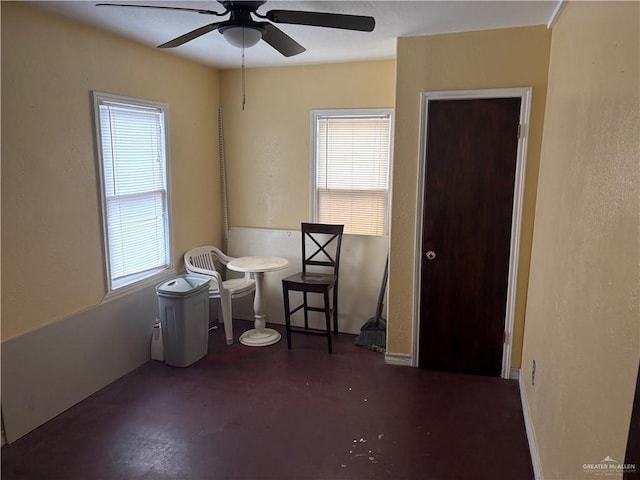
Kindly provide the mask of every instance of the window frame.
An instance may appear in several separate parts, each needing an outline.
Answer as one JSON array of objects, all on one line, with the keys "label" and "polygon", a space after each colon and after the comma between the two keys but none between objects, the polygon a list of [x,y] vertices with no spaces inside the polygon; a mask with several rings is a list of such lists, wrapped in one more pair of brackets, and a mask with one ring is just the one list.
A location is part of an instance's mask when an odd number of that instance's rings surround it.
[{"label": "window frame", "polygon": [[318,210],[319,206],[319,196],[316,179],[318,162],[316,145],[317,141],[317,122],[319,117],[324,117],[389,116],[389,151],[387,183],[387,198],[384,224],[385,228],[382,234],[369,233],[365,234],[361,233],[349,233],[349,235],[389,236],[391,227],[390,228],[392,172],[392,166],[394,146],[394,114],[395,112],[393,108],[351,108],[349,109],[315,109],[311,110],[311,127],[310,142],[311,158],[310,181],[310,218],[312,222],[318,222],[319,214]]},{"label": "window frame", "polygon": [[[94,136],[96,143],[96,153],[99,182],[100,208],[103,243],[103,258],[105,270],[106,293],[103,299],[105,301],[125,295],[149,286],[155,285],[176,274],[174,258],[174,248],[171,191],[171,169],[169,135],[169,105],[165,103],[138,98],[95,91],[92,91],[92,95],[94,115]],[[100,115],[100,106],[104,104],[120,104],[127,106],[147,108],[161,111],[163,116],[163,141],[164,157],[166,217],[165,224],[165,236],[167,244],[167,265],[158,267],[141,273],[129,275],[124,281],[114,282],[111,271],[111,256],[109,242],[109,231],[108,226],[106,185]]]}]

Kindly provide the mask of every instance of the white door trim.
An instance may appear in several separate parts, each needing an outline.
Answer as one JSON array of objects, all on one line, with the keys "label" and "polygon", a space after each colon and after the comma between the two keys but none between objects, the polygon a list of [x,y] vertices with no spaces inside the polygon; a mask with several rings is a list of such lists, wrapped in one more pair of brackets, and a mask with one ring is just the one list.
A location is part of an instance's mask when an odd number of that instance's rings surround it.
[{"label": "white door trim", "polygon": [[516,295],[518,266],[526,164],[526,159],[532,88],[524,87],[521,88],[510,88],[452,91],[421,92],[420,136],[418,158],[416,226],[414,261],[414,287],[413,294],[414,300],[413,339],[411,361],[412,366],[417,366],[419,362],[419,336],[421,309],[420,289],[422,264],[422,241],[424,185],[424,177],[426,166],[426,132],[429,102],[433,100],[454,99],[507,98],[521,98],[520,123],[520,134],[518,140],[514,189],[507,295],[505,322],[506,341],[503,345],[503,351],[501,377],[508,379],[510,375]]}]

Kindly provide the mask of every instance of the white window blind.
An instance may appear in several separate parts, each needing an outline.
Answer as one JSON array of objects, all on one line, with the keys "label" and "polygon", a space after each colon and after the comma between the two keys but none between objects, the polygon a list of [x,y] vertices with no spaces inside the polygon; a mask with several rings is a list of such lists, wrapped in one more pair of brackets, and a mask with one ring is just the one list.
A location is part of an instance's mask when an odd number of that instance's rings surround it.
[{"label": "white window blind", "polygon": [[361,113],[357,111],[350,112],[314,112],[314,200],[313,220],[322,223],[345,224],[345,233],[356,234],[379,235],[388,234],[389,177],[391,146],[391,111]]},{"label": "white window blind", "polygon": [[100,148],[105,239],[110,290],[114,290],[165,270],[171,266],[170,253],[166,140],[165,135],[166,105],[130,99],[124,100],[105,98],[99,94],[95,94]]}]

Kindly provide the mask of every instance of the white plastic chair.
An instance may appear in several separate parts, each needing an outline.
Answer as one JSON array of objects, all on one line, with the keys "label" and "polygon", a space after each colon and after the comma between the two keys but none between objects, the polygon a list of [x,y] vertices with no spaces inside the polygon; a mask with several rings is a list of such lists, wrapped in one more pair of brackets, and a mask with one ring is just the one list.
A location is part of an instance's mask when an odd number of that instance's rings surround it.
[{"label": "white plastic chair", "polygon": [[234,259],[225,254],[217,248],[212,246],[202,246],[191,249],[184,254],[184,261],[187,272],[205,275],[211,277],[209,293],[209,298],[216,298],[220,299],[226,342],[229,345],[233,343],[232,308],[232,299],[248,295],[255,291],[255,282],[248,272],[243,277],[224,280],[216,268],[216,261],[224,265]]}]

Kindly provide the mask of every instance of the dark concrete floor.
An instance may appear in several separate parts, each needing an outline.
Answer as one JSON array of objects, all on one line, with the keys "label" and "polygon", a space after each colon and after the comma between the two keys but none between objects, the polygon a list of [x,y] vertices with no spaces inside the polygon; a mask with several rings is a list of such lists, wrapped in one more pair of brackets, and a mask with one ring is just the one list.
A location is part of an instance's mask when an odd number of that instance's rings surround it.
[{"label": "dark concrete floor", "polygon": [[[385,365],[381,354],[353,345],[354,336],[342,334],[335,338],[333,355],[328,355],[324,337],[293,336],[293,350],[287,351],[285,339],[270,347],[225,346],[222,328],[211,333],[209,355],[188,368],[177,368],[150,361],[19,440],[2,448],[2,479],[102,480],[141,479],[219,480],[226,479],[263,480],[460,479],[525,480],[534,479],[516,381],[424,371],[420,369]],[[238,321],[235,325],[236,337],[252,325]]]}]

